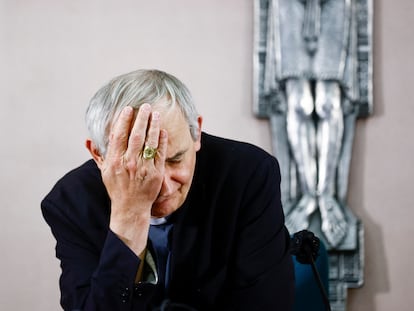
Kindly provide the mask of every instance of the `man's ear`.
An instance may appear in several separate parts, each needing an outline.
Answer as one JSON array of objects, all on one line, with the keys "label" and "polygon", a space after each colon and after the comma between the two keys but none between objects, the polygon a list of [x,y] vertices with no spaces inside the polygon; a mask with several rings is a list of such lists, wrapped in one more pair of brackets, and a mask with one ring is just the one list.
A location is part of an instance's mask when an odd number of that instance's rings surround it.
[{"label": "man's ear", "polygon": [[90,138],[86,139],[85,144],[86,147],[99,168],[101,168],[101,166],[103,162],[104,159],[97,147],[93,142]]},{"label": "man's ear", "polygon": [[202,125],[203,117],[199,115],[197,119],[198,126],[197,135],[197,139],[195,143],[196,143],[196,151],[200,150],[201,146],[201,139]]}]

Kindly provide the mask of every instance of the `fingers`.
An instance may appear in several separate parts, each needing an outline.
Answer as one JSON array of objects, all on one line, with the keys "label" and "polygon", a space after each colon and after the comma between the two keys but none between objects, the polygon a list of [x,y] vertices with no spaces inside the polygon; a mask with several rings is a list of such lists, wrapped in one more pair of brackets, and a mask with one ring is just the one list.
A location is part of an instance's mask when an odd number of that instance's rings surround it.
[{"label": "fingers", "polygon": [[159,112],[155,111],[151,113],[150,125],[149,123],[146,139],[145,145],[153,148],[157,148],[158,147],[158,143],[160,132],[160,116]]},{"label": "fingers", "polygon": [[132,107],[125,107],[121,112],[118,118],[112,128],[109,141],[107,153],[107,158],[114,160],[117,159],[122,159],[122,166],[129,166],[133,163],[140,162],[143,150],[145,146],[158,149],[156,158],[159,163],[163,162],[166,156],[167,140],[167,135],[166,131],[160,131],[160,113],[152,110],[150,104],[144,104],[140,106],[134,122],[133,119],[134,115]]},{"label": "fingers", "polygon": [[110,134],[106,157],[112,159],[121,158],[128,146],[129,132],[131,124],[133,117],[133,107],[125,107],[121,112],[118,118],[114,124],[111,130],[111,134]]},{"label": "fingers", "polygon": [[[147,132],[148,127],[150,122],[149,122],[151,114],[151,106],[148,104],[143,104],[139,109],[138,113],[132,128],[131,131],[128,142],[128,146],[125,152],[125,156],[129,159],[136,159],[141,156],[142,151],[145,144]],[[155,135],[154,132],[156,130],[152,130],[152,135]],[[159,131],[159,121],[157,125],[158,127],[158,133]],[[150,128],[153,126],[151,124]]]},{"label": "fingers", "polygon": [[159,133],[159,137],[157,155],[155,158],[155,166],[159,168],[163,168],[165,162],[167,150],[168,140],[168,136],[167,131],[162,129]]}]

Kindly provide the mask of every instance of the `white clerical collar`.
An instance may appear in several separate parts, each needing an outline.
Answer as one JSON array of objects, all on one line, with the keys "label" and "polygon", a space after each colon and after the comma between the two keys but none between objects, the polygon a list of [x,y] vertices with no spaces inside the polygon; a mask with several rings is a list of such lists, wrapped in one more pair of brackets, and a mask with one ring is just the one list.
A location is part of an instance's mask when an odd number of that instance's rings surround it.
[{"label": "white clerical collar", "polygon": [[165,224],[167,222],[167,218],[165,217],[158,218],[152,217],[150,219],[150,225],[158,225]]}]

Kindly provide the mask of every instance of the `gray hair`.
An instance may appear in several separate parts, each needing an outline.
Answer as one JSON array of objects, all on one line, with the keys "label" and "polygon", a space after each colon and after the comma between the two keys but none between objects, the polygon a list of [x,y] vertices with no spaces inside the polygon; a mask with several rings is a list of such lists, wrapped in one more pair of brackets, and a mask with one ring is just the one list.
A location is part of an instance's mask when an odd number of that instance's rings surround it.
[{"label": "gray hair", "polygon": [[117,118],[122,109],[126,106],[130,106],[137,110],[143,103],[153,104],[166,97],[168,101],[168,105],[172,107],[177,104],[181,110],[187,122],[188,122],[191,135],[194,141],[198,138],[198,113],[194,105],[191,94],[187,87],[177,78],[165,72],[157,70],[138,70],[114,78],[101,88],[97,92],[92,98],[87,108],[85,119],[87,128],[91,139],[97,147],[101,155],[105,155],[109,139],[109,134],[111,122]]}]

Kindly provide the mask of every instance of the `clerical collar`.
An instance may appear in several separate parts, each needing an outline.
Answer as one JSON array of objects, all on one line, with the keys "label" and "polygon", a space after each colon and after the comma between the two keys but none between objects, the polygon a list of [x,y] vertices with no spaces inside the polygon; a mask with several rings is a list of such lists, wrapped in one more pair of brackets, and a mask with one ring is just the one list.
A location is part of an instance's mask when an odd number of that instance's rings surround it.
[{"label": "clerical collar", "polygon": [[182,208],[179,208],[179,209],[175,211],[171,214],[167,215],[168,216],[157,218],[159,217],[151,217],[150,220],[150,225],[155,225],[155,226],[159,225],[168,224],[174,224],[177,220],[179,217],[179,216],[181,213]]},{"label": "clerical collar", "polygon": [[150,221],[150,225],[159,225],[167,223],[168,220],[167,217],[163,217],[159,218],[151,217]]}]

